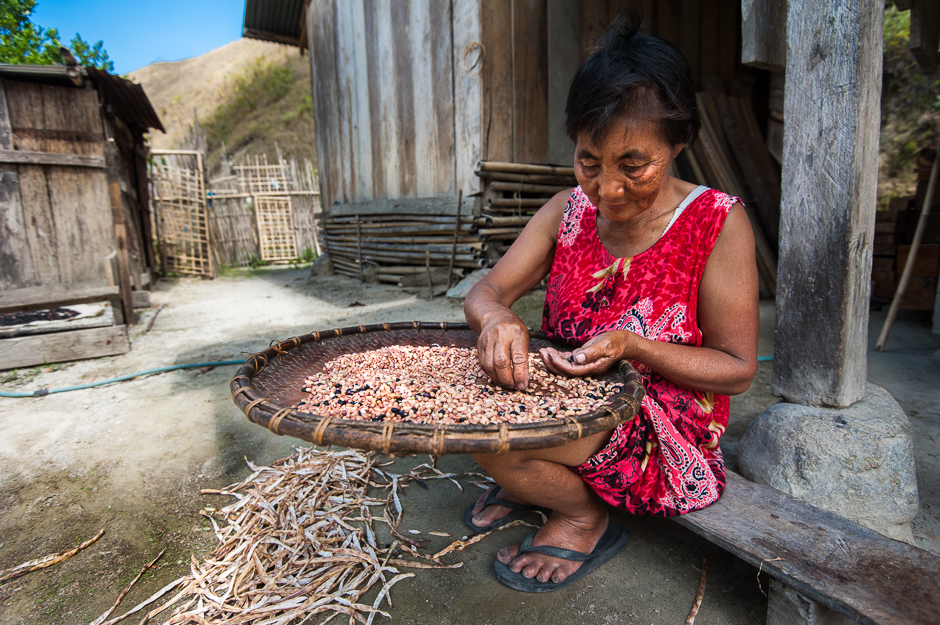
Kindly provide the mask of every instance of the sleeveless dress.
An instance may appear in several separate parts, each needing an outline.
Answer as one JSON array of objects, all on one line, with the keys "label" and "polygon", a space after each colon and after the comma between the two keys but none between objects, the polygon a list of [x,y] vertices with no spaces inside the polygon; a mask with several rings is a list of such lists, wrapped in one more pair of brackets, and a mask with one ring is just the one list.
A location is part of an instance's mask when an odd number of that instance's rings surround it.
[{"label": "sleeveless dress", "polygon": [[[544,305],[542,330],[552,338],[578,345],[603,332],[617,329],[632,331],[648,339],[700,347],[703,338],[697,322],[697,296],[705,264],[733,204],[741,200],[701,186],[684,201],[661,238],[648,250],[629,258],[616,258],[608,252],[597,235],[597,210],[578,186],[569,198],[560,227]],[[671,516],[706,507],[719,499],[726,482],[724,464],[718,442],[728,423],[729,396],[689,390],[677,385],[639,363],[633,362],[645,382],[646,392],[639,414],[616,428],[607,446],[575,470],[605,502],[635,514]]]}]

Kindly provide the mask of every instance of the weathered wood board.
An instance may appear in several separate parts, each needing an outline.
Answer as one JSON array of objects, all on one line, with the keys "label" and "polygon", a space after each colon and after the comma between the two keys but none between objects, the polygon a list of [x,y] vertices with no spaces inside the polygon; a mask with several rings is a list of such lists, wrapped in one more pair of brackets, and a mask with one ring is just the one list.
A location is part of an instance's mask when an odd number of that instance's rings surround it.
[{"label": "weathered wood board", "polygon": [[741,57],[742,63],[764,69],[779,71],[784,70],[786,65],[786,29],[779,27],[786,22],[787,0],[742,0],[742,46]]},{"label": "weathered wood board", "polygon": [[115,286],[103,286],[96,281],[87,283],[59,284],[0,291],[0,314],[20,311],[48,309],[68,304],[80,304],[113,300],[120,297],[119,287]]},{"label": "weathered wood board", "polygon": [[[463,59],[455,59],[453,31],[454,5],[428,0],[383,1],[379,2],[318,0],[312,2],[308,15],[315,119],[320,130],[317,134],[318,153],[330,156],[321,159],[321,187],[325,204],[378,200],[390,197],[407,197],[456,194],[456,126],[464,127],[464,120],[455,120],[455,67]],[[459,89],[473,97],[472,89],[461,83]],[[465,7],[461,4],[461,24],[467,23]]]},{"label": "weathered wood board", "polygon": [[838,612],[857,618],[857,622],[884,625],[910,625],[935,622],[940,609],[940,556],[889,538],[771,488],[750,482],[729,471],[727,487],[721,499],[710,507],[675,518],[675,522],[701,535],[804,595]]},{"label": "weathered wood board", "polygon": [[43,364],[116,355],[126,353],[131,349],[127,334],[127,326],[121,325],[21,337],[9,338],[0,340],[0,370],[34,366]]}]

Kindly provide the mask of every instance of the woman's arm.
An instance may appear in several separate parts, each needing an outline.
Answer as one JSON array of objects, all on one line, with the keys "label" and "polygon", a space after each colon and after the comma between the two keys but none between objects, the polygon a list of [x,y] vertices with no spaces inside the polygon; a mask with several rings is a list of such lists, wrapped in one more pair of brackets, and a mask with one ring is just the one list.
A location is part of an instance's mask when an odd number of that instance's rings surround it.
[{"label": "woman's arm", "polygon": [[757,344],[759,332],[758,282],[753,232],[743,206],[736,204],[731,210],[706,264],[698,295],[698,323],[703,335],[702,347],[694,347],[650,340],[628,331],[612,331],[597,336],[572,353],[542,349],[542,358],[553,372],[579,376],[603,372],[624,357],[639,362],[678,385],[694,390],[724,394],[739,394],[748,389],[757,371]]},{"label": "woman's arm", "polygon": [[570,192],[570,190],[558,194],[536,213],[510,248],[491,271],[472,289],[465,300],[464,310],[469,326],[480,335],[478,342],[478,357],[482,368],[492,380],[504,386],[524,389],[528,383],[528,331],[521,319],[509,309],[511,305],[541,281],[551,270],[558,230]]}]

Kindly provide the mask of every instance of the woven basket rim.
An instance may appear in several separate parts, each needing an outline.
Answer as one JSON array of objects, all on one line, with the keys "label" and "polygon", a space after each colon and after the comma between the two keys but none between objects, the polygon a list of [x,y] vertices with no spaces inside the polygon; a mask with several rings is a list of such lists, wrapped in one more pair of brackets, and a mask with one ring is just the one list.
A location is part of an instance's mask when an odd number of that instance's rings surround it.
[{"label": "woven basket rim", "polygon": [[[303,345],[376,332],[417,331],[473,331],[467,323],[410,321],[345,327],[313,332],[281,341],[272,339],[268,348],[249,356],[229,383],[233,400],[251,421],[268,428],[279,435],[290,435],[318,445],[337,444],[392,453],[429,453],[437,456],[449,453],[483,453],[556,446],[611,428],[636,415],[645,392],[641,377],[628,361],[621,361],[619,367],[623,390],[597,410],[573,416],[523,423],[445,424],[351,420],[298,411],[262,396],[251,383],[264,369],[278,362],[278,358]],[[547,338],[543,333],[530,330],[530,338],[564,344]]]}]

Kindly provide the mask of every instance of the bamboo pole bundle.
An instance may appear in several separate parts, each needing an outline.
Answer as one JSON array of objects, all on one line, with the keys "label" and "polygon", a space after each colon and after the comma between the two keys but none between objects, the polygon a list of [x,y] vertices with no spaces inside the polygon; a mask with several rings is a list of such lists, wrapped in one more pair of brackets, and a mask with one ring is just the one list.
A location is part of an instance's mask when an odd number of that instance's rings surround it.
[{"label": "bamboo pole bundle", "polygon": [[[379,237],[374,240],[387,244],[448,246],[448,250],[451,243],[440,236],[427,236],[395,237]],[[480,240],[478,236],[462,236],[457,238],[457,244],[461,246],[483,251],[486,244]],[[342,242],[354,242],[357,240],[354,234],[331,234],[323,236],[331,241]],[[363,240],[373,240],[363,234]]]},{"label": "bamboo pole bundle", "polygon": [[338,261],[335,266],[340,274],[358,276],[360,267],[370,262],[379,266],[375,274],[379,281],[398,284],[403,276],[412,275],[420,271],[427,273],[430,266],[448,268],[451,277],[461,277],[465,269],[478,268],[487,264],[481,256],[488,246],[477,234],[477,225],[474,215],[446,215],[399,213],[362,213],[351,215],[323,215],[320,226],[323,241],[333,259]]},{"label": "bamboo pole bundle", "polygon": [[[362,240],[357,243],[355,239],[346,238],[342,239],[327,236],[326,239],[334,249],[355,245],[362,250],[387,251],[391,252],[395,251],[421,253],[428,251],[437,254],[449,254],[452,250],[452,244],[442,242],[438,244],[433,243],[417,244],[382,243],[371,240]],[[472,256],[486,248],[484,242],[477,242],[471,245],[457,245],[454,254]]]},{"label": "bamboo pole bundle", "polygon": [[[483,180],[482,214],[475,221],[480,228],[477,233],[482,241],[509,242],[515,240],[532,217],[531,213],[545,205],[554,195],[577,185],[573,167],[566,167],[530,164],[480,161],[475,174]],[[492,247],[488,247],[490,258],[498,251]]]},{"label": "bamboo pole bundle", "polygon": [[518,182],[536,184],[545,184],[559,186],[573,186],[577,184],[576,179],[572,176],[539,175],[533,174],[520,174],[489,171],[480,171],[476,174],[481,178],[488,180],[506,182]]},{"label": "bamboo pole bundle", "polygon": [[506,229],[506,231],[498,233],[486,235],[488,249],[498,250],[500,246],[492,244],[493,242],[500,241],[513,241],[518,238],[518,237],[522,229]]},{"label": "bamboo pole bundle", "polygon": [[518,226],[524,226],[531,220],[532,215],[521,216],[517,217],[502,217],[487,215],[477,218],[476,224],[480,226],[493,227]]},{"label": "bamboo pole bundle", "polygon": [[540,194],[554,194],[571,188],[571,185],[554,185],[534,184],[518,182],[503,182],[495,181],[488,184],[487,186],[494,191],[501,192],[535,193]]},{"label": "bamboo pole bundle", "polygon": [[[395,222],[363,222],[359,226],[359,230],[366,236],[377,236],[398,235],[402,234],[415,236],[421,234],[439,234],[446,237],[452,236],[454,229],[454,224],[419,224],[402,226]],[[336,225],[327,221],[322,229],[328,234],[339,233],[355,233],[357,229],[356,225]],[[461,224],[460,232],[468,234],[474,230],[474,226],[470,224]]]},{"label": "bamboo pole bundle", "polygon": [[[424,261],[425,254],[430,254],[432,261],[447,262],[452,256],[450,252],[408,251],[392,249],[373,249],[369,247],[363,247],[359,256],[356,246],[336,245],[330,242],[330,249],[335,259],[337,255],[341,261],[345,255],[351,258],[360,257],[362,264],[367,261],[382,262],[396,262],[402,264],[411,264]],[[455,261],[461,266],[474,266],[479,256],[475,250],[471,252],[454,254]]]},{"label": "bamboo pole bundle", "polygon": [[[452,215],[428,215],[396,213],[386,213],[378,214],[360,213],[359,216],[364,223],[372,221],[382,223],[392,222],[415,223],[426,223],[453,224],[456,218]],[[330,222],[335,224],[346,223],[354,223],[356,220],[356,215],[335,215],[330,217]],[[464,216],[459,218],[460,223],[469,224],[475,223],[473,216]]]},{"label": "bamboo pole bundle", "polygon": [[480,161],[477,165],[477,171],[500,172],[530,174],[567,176],[574,176],[574,168],[570,167],[517,163],[513,163],[490,161]]},{"label": "bamboo pole bundle", "polygon": [[485,202],[485,208],[490,210],[495,209],[515,209],[526,208],[524,209],[541,208],[552,198],[548,197],[539,197],[537,198],[496,198],[490,199]]}]

